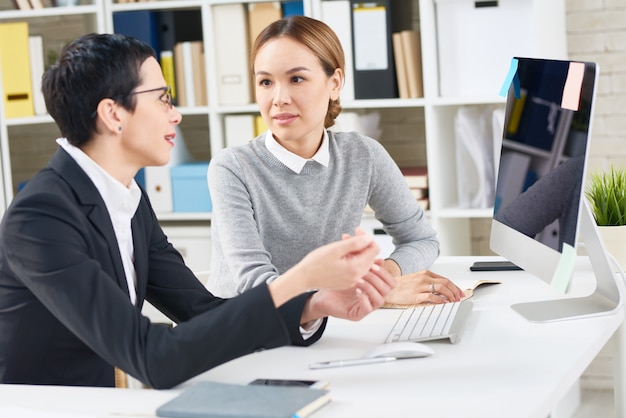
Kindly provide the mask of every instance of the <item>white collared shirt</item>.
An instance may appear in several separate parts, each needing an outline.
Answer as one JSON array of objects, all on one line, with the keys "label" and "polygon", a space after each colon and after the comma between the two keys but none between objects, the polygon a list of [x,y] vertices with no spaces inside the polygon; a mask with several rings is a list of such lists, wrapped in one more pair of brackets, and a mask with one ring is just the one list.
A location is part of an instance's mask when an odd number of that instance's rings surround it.
[{"label": "white collared shirt", "polygon": [[286,149],[274,139],[270,130],[267,130],[265,138],[265,144],[269,152],[273,154],[280,162],[299,175],[307,161],[315,161],[324,166],[324,167],[328,167],[330,156],[329,151],[328,134],[326,130],[323,131],[323,135],[322,142],[318,150],[312,158],[306,159]]},{"label": "white collared shirt", "polygon": [[136,301],[136,272],[134,266],[134,249],[131,225],[131,220],[137,210],[141,197],[141,192],[135,180],[127,187],[114,178],[101,167],[79,148],[72,145],[64,138],[58,138],[57,142],[76,162],[92,181],[103,199],[110,217],[117,240],[131,301],[134,305]]}]

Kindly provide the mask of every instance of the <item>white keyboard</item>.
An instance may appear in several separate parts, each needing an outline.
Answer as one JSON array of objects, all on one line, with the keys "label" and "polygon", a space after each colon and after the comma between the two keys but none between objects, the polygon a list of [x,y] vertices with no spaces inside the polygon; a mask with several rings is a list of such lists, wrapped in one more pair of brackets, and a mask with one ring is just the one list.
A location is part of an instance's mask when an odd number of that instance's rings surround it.
[{"label": "white keyboard", "polygon": [[392,329],[385,342],[410,341],[424,341],[449,338],[450,342],[454,344],[458,342],[466,322],[473,308],[472,301],[464,300],[466,301],[430,305],[422,307],[404,309]]}]

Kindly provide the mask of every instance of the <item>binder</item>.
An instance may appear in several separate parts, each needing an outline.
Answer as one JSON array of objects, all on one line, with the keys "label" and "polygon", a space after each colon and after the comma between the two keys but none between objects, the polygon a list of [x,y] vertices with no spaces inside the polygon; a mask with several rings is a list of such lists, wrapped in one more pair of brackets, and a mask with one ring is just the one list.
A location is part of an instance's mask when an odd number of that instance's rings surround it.
[{"label": "binder", "polygon": [[255,116],[251,114],[232,114],[224,116],[226,147],[230,147],[243,145],[255,138]]},{"label": "binder", "polygon": [[281,4],[277,0],[272,2],[252,3],[248,3],[248,18],[249,38],[250,46],[252,45],[261,31],[272,22],[273,22],[282,18]]},{"label": "binder", "polygon": [[170,164],[163,166],[153,166],[145,167],[143,171],[146,193],[147,193],[153,208],[156,213],[169,212],[173,212],[173,206],[172,183],[170,173]]},{"label": "binder", "polygon": [[242,105],[251,103],[252,99],[250,80],[250,69],[248,53],[249,52],[247,18],[247,8],[245,4],[238,3],[234,4],[220,4],[213,6],[215,46],[215,57],[218,86],[218,101],[220,105]]},{"label": "binder", "polygon": [[287,17],[296,15],[300,16],[304,15],[304,6],[302,0],[297,0],[293,1],[282,1],[282,16]]},{"label": "binder", "polygon": [[398,97],[398,93],[393,52],[391,30],[391,0],[362,3],[355,0],[350,0],[351,6],[351,20],[353,39],[353,47],[355,98],[360,99],[394,98]]},{"label": "binder", "polygon": [[157,15],[157,20],[159,31],[159,41],[162,50],[173,50],[174,44],[181,42],[203,40],[202,23],[202,17],[200,11],[191,9],[190,10],[160,11]]},{"label": "binder", "polygon": [[341,93],[341,101],[351,101],[355,99],[354,82],[354,73],[352,39],[351,10],[350,0],[337,0],[335,1],[321,1],[322,20],[334,31],[341,42],[345,58],[345,81]]},{"label": "binder", "polygon": [[34,116],[34,111],[33,97],[30,72],[29,39],[29,30],[27,22],[0,23],[0,63],[2,76],[3,98],[5,117],[9,118]]},{"label": "binder", "polygon": [[42,91],[42,78],[44,71],[44,63],[43,40],[42,36],[36,35],[38,36],[29,36],[29,51],[31,66],[31,79],[33,94],[33,109],[35,115],[45,115],[47,111]]},{"label": "binder", "polygon": [[157,57],[160,57],[161,50],[159,32],[159,27],[156,12],[144,10],[138,11],[114,12],[113,17],[114,33],[128,35],[142,40],[150,44],[155,51]]}]

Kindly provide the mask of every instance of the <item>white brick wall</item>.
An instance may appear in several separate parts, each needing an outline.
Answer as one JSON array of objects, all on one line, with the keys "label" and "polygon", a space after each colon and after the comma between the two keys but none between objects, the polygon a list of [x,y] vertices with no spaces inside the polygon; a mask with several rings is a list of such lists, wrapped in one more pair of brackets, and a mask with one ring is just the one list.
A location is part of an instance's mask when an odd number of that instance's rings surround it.
[{"label": "white brick wall", "polygon": [[592,132],[593,139],[589,167],[591,171],[606,168],[611,164],[618,166],[626,166],[626,0],[566,0],[567,14],[568,50],[571,59],[589,60],[597,62],[600,68],[594,121]]},{"label": "white brick wall", "polygon": [[[567,17],[568,49],[570,58],[595,61],[599,64],[601,74],[598,84],[596,105],[592,131],[592,145],[589,166],[591,171],[608,168],[610,164],[617,166],[626,166],[626,0],[567,0]],[[601,352],[583,375],[581,381],[582,388],[610,389],[613,385],[613,346],[609,343]]]}]

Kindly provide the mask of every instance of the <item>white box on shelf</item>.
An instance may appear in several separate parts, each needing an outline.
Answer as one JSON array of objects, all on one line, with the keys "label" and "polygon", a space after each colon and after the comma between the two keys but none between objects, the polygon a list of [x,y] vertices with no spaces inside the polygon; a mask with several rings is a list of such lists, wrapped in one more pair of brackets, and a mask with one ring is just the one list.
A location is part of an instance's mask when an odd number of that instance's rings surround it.
[{"label": "white box on shelf", "polygon": [[439,67],[439,91],[441,97],[497,97],[508,72],[513,56],[542,58],[563,59],[567,58],[567,48],[565,18],[565,0],[435,0]]}]

